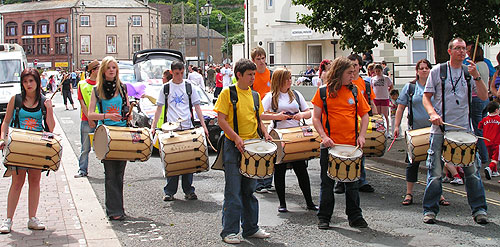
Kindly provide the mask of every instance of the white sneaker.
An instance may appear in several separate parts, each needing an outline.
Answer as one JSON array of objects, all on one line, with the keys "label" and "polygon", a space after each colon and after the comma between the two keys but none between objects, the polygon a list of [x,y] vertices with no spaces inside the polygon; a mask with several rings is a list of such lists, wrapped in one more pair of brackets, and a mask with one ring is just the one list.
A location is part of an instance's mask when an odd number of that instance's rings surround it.
[{"label": "white sneaker", "polygon": [[490,168],[491,167],[486,167],[484,171],[485,171],[485,177],[487,180],[491,180],[492,176],[492,172]]},{"label": "white sneaker", "polygon": [[262,194],[265,193],[269,193],[269,191],[265,188],[259,188],[258,190],[257,188],[255,192],[258,193]]},{"label": "white sneaker", "polygon": [[5,219],[0,227],[0,233],[10,233],[11,231],[12,225],[13,223],[11,218],[6,218],[8,219]]},{"label": "white sneaker", "polygon": [[241,242],[242,241],[238,238],[237,234],[233,234],[235,233],[231,234],[230,234],[225,237],[224,237],[223,241],[226,243],[231,244],[240,244]]},{"label": "white sneaker", "polygon": [[35,230],[45,230],[46,227],[45,226],[43,223],[41,223],[39,219],[35,217],[33,217],[29,219],[28,224],[28,229]]},{"label": "white sneaker", "polygon": [[448,177],[446,176],[442,179],[442,183],[450,183],[451,181],[452,180]]},{"label": "white sneaker", "polygon": [[248,237],[251,238],[256,238],[263,239],[268,238],[270,237],[270,233],[265,232],[263,229],[259,229],[257,232],[250,236]]},{"label": "white sneaker", "polygon": [[496,177],[500,176],[500,173],[498,172],[492,172],[492,176],[491,174],[492,177]]},{"label": "white sneaker", "polygon": [[459,178],[455,177],[450,183],[450,184],[459,185],[463,185],[464,183],[462,178]]}]

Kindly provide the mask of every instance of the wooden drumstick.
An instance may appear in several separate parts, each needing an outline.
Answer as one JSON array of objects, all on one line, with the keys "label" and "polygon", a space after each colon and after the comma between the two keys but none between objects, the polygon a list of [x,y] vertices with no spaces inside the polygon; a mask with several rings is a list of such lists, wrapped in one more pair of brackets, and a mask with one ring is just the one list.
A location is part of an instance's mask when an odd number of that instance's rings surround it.
[{"label": "wooden drumstick", "polygon": [[[65,75],[61,81],[61,83],[56,89],[56,90],[50,98],[51,101],[55,95],[56,95],[60,88],[62,88],[62,82],[64,82],[69,75],[66,75],[66,77]],[[62,89],[61,90],[62,92]]]},{"label": "wooden drumstick", "polygon": [[208,143],[212,149],[216,152],[218,152],[218,151],[212,144],[209,138],[207,136],[206,138],[208,142]]},{"label": "wooden drumstick", "polygon": [[445,125],[447,125],[451,127],[462,129],[465,130],[469,130],[467,128],[452,124],[444,122],[442,123]]},{"label": "wooden drumstick", "polygon": [[275,142],[291,142],[291,140],[283,139],[279,140],[281,139],[276,139],[272,141]]},{"label": "wooden drumstick", "polygon": [[487,138],[479,136],[475,136],[478,138],[486,140],[489,142],[492,142]]},{"label": "wooden drumstick", "polygon": [[346,156],[350,157],[359,149],[359,145],[357,145],[353,151],[349,154]]},{"label": "wooden drumstick", "polygon": [[391,144],[388,149],[387,152],[389,152],[393,145],[396,139],[396,137],[394,137],[393,142],[392,140]]},{"label": "wooden drumstick", "polygon": [[479,35],[478,33],[475,44],[474,52],[473,56],[472,61],[475,62],[475,58],[477,51],[478,44],[479,40]]}]

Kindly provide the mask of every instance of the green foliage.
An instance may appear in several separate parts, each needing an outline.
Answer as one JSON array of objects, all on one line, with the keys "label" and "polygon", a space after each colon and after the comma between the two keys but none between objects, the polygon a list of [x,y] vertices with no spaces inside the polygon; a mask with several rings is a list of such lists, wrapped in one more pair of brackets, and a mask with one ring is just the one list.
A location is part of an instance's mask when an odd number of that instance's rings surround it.
[{"label": "green foliage", "polygon": [[235,44],[243,43],[244,41],[244,33],[242,32],[229,38],[227,43],[223,44],[221,48],[223,53],[232,55],[232,45]]}]

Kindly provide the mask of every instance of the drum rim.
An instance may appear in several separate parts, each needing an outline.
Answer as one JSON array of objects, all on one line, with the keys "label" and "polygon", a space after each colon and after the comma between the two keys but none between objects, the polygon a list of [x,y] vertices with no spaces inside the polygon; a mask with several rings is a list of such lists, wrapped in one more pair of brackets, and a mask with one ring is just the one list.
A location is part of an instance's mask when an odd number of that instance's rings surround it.
[{"label": "drum rim", "polygon": [[[455,143],[467,143],[467,144],[471,143],[475,143],[478,141],[478,137],[472,132],[466,131],[460,131],[454,130],[452,131],[446,131],[443,136],[445,140],[451,141]],[[449,138],[446,137],[448,136],[449,137],[449,134],[467,134],[470,136],[474,138],[474,140],[468,141],[464,141],[458,142]]]},{"label": "drum rim", "polygon": [[[248,139],[244,141],[244,143],[246,142],[255,141],[259,141],[273,146],[274,148],[273,150],[265,153],[261,153],[252,151],[245,148],[245,150],[244,151],[249,153],[250,154],[271,154],[276,153],[278,149],[277,144],[271,141],[268,141],[260,139]],[[253,144],[248,144],[250,145],[259,144],[257,143],[251,143]],[[246,143],[245,146],[247,146]]]},{"label": "drum rim", "polygon": [[[357,148],[356,152],[354,152],[353,156],[348,157],[344,156],[341,156],[335,155],[335,157],[346,159],[349,159],[354,160],[362,157],[363,155],[363,153],[362,148]],[[328,151],[329,154],[332,154],[333,150],[333,148],[338,147],[352,147],[353,149],[357,147],[356,146],[345,144],[335,144],[335,146],[329,148]],[[360,155],[356,155],[359,151]],[[350,151],[352,151],[351,149]]]}]

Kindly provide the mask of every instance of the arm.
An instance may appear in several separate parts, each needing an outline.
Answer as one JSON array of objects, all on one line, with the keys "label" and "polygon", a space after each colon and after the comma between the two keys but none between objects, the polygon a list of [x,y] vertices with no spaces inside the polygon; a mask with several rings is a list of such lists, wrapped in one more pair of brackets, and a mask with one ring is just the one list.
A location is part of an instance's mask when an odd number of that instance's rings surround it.
[{"label": "arm", "polygon": [[47,110],[46,121],[48,126],[49,132],[54,132],[55,122],[53,111],[52,102],[50,99],[46,99],[44,103],[45,106]]},{"label": "arm", "polygon": [[[195,109],[198,119],[199,119],[202,126],[207,137],[209,136],[209,133],[206,124],[204,120],[204,117],[202,113],[200,105],[194,105]],[[155,115],[156,117],[156,112]],[[158,109],[157,110],[158,112]],[[161,110],[160,111],[161,113]]]},{"label": "arm", "polygon": [[1,126],[0,139],[1,137],[0,144],[0,149],[3,149],[5,144],[3,140],[5,140],[9,131],[9,125],[11,121],[13,116],[15,100],[15,96],[12,96],[8,104],[6,109],[6,113],[2,122]]},{"label": "arm", "polygon": [[261,129],[264,136],[264,139],[268,141],[272,141],[272,137],[268,134],[266,127],[262,121],[262,119],[261,119],[258,124],[260,125],[260,129]]},{"label": "arm", "polygon": [[394,138],[399,137],[399,132],[400,132],[399,128],[402,118],[404,111],[406,107],[405,105],[399,104],[398,105],[396,112],[395,121],[394,134],[393,132]]},{"label": "arm", "polygon": [[239,135],[232,129],[226,119],[227,117],[226,115],[220,112],[218,112],[218,123],[219,125],[226,135],[228,135],[230,139],[234,141],[236,147],[242,154],[244,151],[244,145],[243,141]]},{"label": "arm", "polygon": [[279,113],[269,112],[265,112],[260,116],[262,120],[286,120],[291,118],[291,116],[284,114],[284,111],[283,111]]},{"label": "arm", "polygon": [[357,141],[357,146],[358,144],[361,149],[365,144],[365,135],[367,131],[369,119],[369,117],[368,112],[361,117],[361,126],[359,135]]},{"label": "arm", "polygon": [[315,105],[313,109],[313,119],[312,117],[313,124],[316,130],[322,139],[322,140],[321,144],[325,147],[331,147],[335,145],[335,144],[331,139],[325,132],[325,131],[321,122],[321,118],[322,110],[321,108]]},{"label": "arm", "polygon": [[498,75],[498,71],[497,70],[494,74],[490,84],[490,91],[494,96],[498,97],[498,91],[495,86],[495,83],[494,83]]},{"label": "arm", "polygon": [[[155,134],[157,124],[160,117],[162,111],[163,105],[158,105],[156,109],[152,124],[151,126],[152,134]],[[167,122],[165,118],[164,121],[165,124]]]},{"label": "arm", "polygon": [[[477,96],[482,100],[486,100],[488,97],[488,91],[483,80],[483,79],[476,81]],[[468,60],[470,64],[468,65],[468,69],[471,76],[474,78],[480,77],[480,75],[478,71],[477,70],[475,63],[470,60]]]},{"label": "arm", "polygon": [[307,119],[311,118],[311,111],[307,108],[305,111],[301,112],[298,113],[293,116],[293,119],[296,120]]},{"label": "arm", "polygon": [[429,115],[430,119],[429,120],[435,125],[442,125],[443,123],[441,116],[438,115],[434,109],[434,108],[432,105],[431,99],[433,95],[433,93],[424,92],[423,99],[422,98],[423,104],[423,105]]}]

